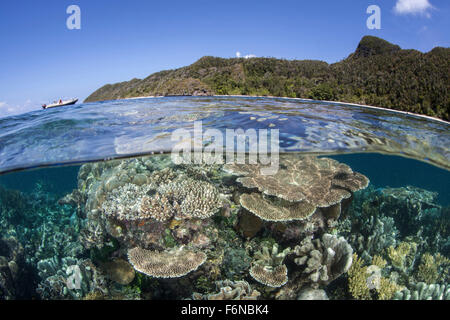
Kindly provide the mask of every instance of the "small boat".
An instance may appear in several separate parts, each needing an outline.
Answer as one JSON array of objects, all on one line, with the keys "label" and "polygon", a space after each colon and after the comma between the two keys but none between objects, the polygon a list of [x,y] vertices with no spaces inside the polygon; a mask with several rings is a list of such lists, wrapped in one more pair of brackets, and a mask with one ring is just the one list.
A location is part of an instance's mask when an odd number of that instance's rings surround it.
[{"label": "small boat", "polygon": [[64,100],[64,101],[60,99],[59,102],[53,102],[52,104],[46,105],[47,104],[42,105],[42,108],[45,109],[51,108],[64,106],[71,105],[75,104],[78,100],[77,98],[72,98],[74,99]]}]

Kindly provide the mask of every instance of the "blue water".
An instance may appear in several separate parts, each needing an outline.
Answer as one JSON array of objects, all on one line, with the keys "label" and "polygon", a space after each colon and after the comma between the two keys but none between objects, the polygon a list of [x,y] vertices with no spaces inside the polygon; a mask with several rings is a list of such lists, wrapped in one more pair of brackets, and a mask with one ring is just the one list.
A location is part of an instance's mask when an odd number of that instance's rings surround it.
[{"label": "blue water", "polygon": [[176,143],[170,140],[170,133],[181,127],[193,133],[193,122],[202,120],[203,130],[210,128],[219,130],[244,128],[265,129],[280,129],[280,152],[340,153],[373,152],[405,156],[450,169],[450,132],[448,123],[388,111],[363,108],[356,106],[276,98],[188,97],[167,97],[91,103],[39,111],[17,116],[0,119],[0,173],[20,169],[65,163],[73,163],[139,155],[171,150]]}]

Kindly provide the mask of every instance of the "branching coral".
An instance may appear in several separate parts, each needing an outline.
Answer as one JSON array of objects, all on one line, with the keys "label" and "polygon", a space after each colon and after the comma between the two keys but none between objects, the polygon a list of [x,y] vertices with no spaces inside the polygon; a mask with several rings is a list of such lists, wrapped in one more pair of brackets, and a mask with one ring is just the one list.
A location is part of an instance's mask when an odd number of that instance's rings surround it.
[{"label": "branching coral", "polygon": [[398,300],[450,300],[450,285],[446,284],[439,285],[439,284],[428,284],[421,282],[420,283],[414,284],[411,289],[404,289],[395,293],[393,299]]},{"label": "branching coral", "polygon": [[364,266],[364,261],[355,254],[353,256],[353,263],[348,272],[348,280],[349,290],[352,296],[356,299],[369,300],[375,298],[381,300],[388,300],[392,298],[396,292],[402,289],[400,286],[388,279],[381,276],[382,265],[386,265],[384,260],[377,256],[372,261],[372,265],[368,266]]},{"label": "branching coral", "polygon": [[428,284],[432,284],[437,282],[440,275],[444,268],[448,273],[448,268],[450,265],[450,260],[443,256],[438,253],[435,257],[428,253],[422,255],[420,263],[417,270],[417,279]]},{"label": "branching coral", "polygon": [[412,268],[415,260],[415,256],[417,251],[417,244],[413,242],[401,242],[396,248],[392,247],[387,248],[387,254],[393,266],[398,270],[404,273],[409,272]]},{"label": "branching coral", "polygon": [[220,292],[209,294],[203,295],[199,293],[194,293],[191,297],[195,300],[256,300],[260,296],[260,292],[251,288],[250,284],[245,281],[238,281],[225,280],[221,281],[215,281],[216,288]]},{"label": "branching coral", "polygon": [[182,247],[173,249],[166,251],[155,251],[143,249],[139,247],[136,247],[128,250],[128,257],[129,261],[136,270],[147,275],[159,278],[174,278],[181,277],[196,269],[206,261],[206,255],[202,252],[195,252]]},{"label": "branching coral", "polygon": [[342,274],[348,271],[352,263],[352,256],[353,250],[343,237],[339,238],[333,235],[328,234],[324,234],[321,239],[317,239],[313,240],[309,237],[305,238],[300,244],[293,249],[296,256],[294,261],[297,265],[305,267],[302,271],[303,277],[307,279],[311,283],[312,287],[316,288],[321,284],[327,284],[339,277]]},{"label": "branching coral", "polygon": [[249,272],[252,277],[257,281],[267,286],[272,287],[281,287],[286,283],[288,279],[287,274],[287,270],[286,265],[282,264],[284,259],[290,252],[290,248],[286,248],[281,252],[278,251],[278,246],[275,242],[269,252],[269,247],[263,246],[261,250],[256,253],[253,258],[252,265]]},{"label": "branching coral", "polygon": [[349,241],[358,253],[365,261],[370,262],[373,256],[378,254],[382,254],[384,250],[391,246],[395,246],[398,234],[398,230],[395,226],[394,219],[390,217],[380,216],[372,216],[362,222],[361,222],[357,229],[350,233],[348,237]]},{"label": "branching coral", "polygon": [[42,260],[37,265],[39,271],[39,275],[42,279],[37,288],[37,292],[42,299],[65,299],[69,298],[76,299],[80,299],[89,293],[98,292],[106,294],[108,290],[104,276],[100,273],[90,259],[77,259],[70,257],[65,257],[61,259],[54,258]]}]

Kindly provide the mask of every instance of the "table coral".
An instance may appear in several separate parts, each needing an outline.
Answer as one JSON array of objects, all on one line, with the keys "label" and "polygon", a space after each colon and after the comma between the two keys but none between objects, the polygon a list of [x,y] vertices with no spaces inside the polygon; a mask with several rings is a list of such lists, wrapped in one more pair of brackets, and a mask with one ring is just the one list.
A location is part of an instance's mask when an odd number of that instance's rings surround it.
[{"label": "table coral", "polygon": [[206,255],[202,252],[195,252],[182,247],[164,251],[156,251],[148,250],[138,247],[136,247],[128,250],[128,257],[129,261],[136,270],[147,275],[159,278],[176,278],[181,277],[196,269],[206,261]]}]

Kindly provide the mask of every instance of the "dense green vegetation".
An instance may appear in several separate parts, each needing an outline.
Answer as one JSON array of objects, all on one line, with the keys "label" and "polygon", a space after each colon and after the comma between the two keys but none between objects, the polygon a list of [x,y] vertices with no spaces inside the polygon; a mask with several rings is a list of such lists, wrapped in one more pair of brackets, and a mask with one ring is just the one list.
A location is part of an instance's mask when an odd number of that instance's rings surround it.
[{"label": "dense green vegetation", "polygon": [[354,53],[338,63],[330,64],[321,61],[305,60],[286,60],[271,58],[236,58],[228,59],[213,57],[204,57],[187,67],[155,73],[144,79],[136,79],[102,87],[88,97],[86,102],[143,96],[176,95],[265,95],[341,101],[372,105],[428,115],[450,120],[449,76],[450,72],[450,48],[437,47],[425,54],[415,50],[403,50],[398,46],[376,37],[367,36],[362,39]]}]

